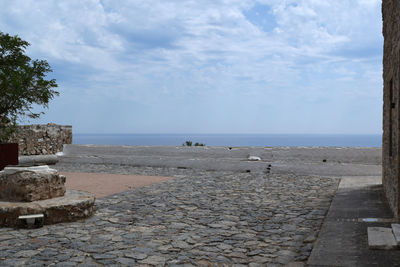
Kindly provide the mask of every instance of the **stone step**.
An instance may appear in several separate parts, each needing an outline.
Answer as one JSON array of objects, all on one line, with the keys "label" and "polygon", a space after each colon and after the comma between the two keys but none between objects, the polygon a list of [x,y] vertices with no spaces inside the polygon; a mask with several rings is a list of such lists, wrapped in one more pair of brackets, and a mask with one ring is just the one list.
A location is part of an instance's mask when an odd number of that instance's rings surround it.
[{"label": "stone step", "polygon": [[369,249],[390,250],[398,249],[397,248],[397,243],[394,236],[392,229],[393,228],[377,227],[368,227],[367,232],[368,230],[368,243]]}]

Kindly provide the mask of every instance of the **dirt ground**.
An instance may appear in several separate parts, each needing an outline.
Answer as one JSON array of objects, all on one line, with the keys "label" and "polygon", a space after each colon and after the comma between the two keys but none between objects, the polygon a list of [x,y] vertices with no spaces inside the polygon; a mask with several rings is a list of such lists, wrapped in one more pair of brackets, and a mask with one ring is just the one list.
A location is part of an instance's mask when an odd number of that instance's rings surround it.
[{"label": "dirt ground", "polygon": [[66,188],[90,192],[94,194],[98,198],[107,196],[132,189],[170,180],[173,177],[153,176],[123,175],[116,174],[94,173],[68,172],[61,172],[59,173],[66,176]]}]

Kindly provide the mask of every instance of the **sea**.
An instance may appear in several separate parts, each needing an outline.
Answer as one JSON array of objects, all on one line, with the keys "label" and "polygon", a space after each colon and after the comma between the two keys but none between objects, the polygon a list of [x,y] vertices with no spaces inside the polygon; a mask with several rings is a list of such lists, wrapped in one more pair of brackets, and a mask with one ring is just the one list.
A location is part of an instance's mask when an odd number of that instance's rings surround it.
[{"label": "sea", "polygon": [[193,145],[197,142],[209,146],[246,147],[295,147],[299,146],[314,147],[381,147],[382,141],[382,136],[378,134],[101,134],[73,133],[73,144],[117,145],[136,146],[181,146],[187,141],[191,141]]}]

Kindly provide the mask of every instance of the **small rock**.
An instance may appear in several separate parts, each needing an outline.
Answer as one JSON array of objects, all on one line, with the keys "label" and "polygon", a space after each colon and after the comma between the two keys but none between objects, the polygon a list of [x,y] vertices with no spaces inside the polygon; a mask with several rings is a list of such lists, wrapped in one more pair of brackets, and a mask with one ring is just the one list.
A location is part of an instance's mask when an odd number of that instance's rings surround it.
[{"label": "small rock", "polygon": [[259,254],[263,252],[262,251],[258,249],[251,251],[246,254],[249,256],[254,256]]},{"label": "small rock", "polygon": [[135,266],[135,261],[131,259],[122,257],[120,258],[118,258],[117,261],[118,262],[123,265],[126,266]]},{"label": "small rock", "polygon": [[146,259],[142,261],[141,262],[141,263],[148,264],[156,266],[163,266],[165,263],[165,259],[164,257],[156,256],[151,256]]},{"label": "small rock", "polygon": [[217,246],[217,247],[222,250],[229,250],[233,248],[234,247],[228,244],[222,243]]},{"label": "small rock", "polygon": [[15,255],[15,257],[20,258],[26,258],[31,257],[39,253],[40,253],[40,251],[34,250],[24,250],[17,252]]},{"label": "small rock", "polygon": [[250,156],[249,154],[248,159],[248,161],[261,161],[261,158],[257,156]]},{"label": "small rock", "polygon": [[182,241],[176,241],[172,243],[172,246],[176,248],[185,249],[190,248],[190,247],[186,242]]}]

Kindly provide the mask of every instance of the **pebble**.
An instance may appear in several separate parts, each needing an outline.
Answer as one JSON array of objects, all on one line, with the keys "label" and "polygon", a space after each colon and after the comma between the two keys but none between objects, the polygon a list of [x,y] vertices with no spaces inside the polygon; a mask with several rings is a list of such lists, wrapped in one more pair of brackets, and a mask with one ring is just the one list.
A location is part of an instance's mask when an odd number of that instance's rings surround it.
[{"label": "pebble", "polygon": [[301,176],[293,174],[270,174],[251,172],[208,171],[187,169],[138,167],[117,165],[59,163],[54,167],[60,171],[70,171],[171,176],[176,178],[166,182],[135,189],[96,200],[96,215],[84,221],[51,225],[47,225],[40,229],[0,229],[0,266],[24,265],[29,266],[184,266],[280,266],[293,262],[306,262],[337,187],[339,180],[312,176]]}]

